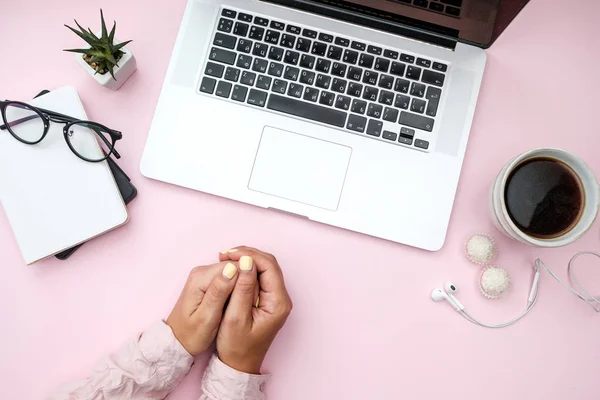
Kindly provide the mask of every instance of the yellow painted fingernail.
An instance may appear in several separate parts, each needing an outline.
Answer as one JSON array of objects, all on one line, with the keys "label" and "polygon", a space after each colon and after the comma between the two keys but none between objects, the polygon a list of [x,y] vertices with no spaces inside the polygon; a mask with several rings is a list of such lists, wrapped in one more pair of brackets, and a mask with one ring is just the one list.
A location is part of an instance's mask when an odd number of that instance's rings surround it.
[{"label": "yellow painted fingernail", "polygon": [[237,269],[235,265],[231,263],[227,263],[222,272],[223,276],[230,280],[236,275],[237,271]]},{"label": "yellow painted fingernail", "polygon": [[244,271],[248,271],[252,270],[253,266],[253,261],[252,257],[248,256],[242,256],[239,261],[240,269]]},{"label": "yellow painted fingernail", "polygon": [[257,297],[256,303],[255,304],[255,308],[259,308],[260,298],[261,297]]},{"label": "yellow painted fingernail", "polygon": [[223,254],[223,255],[227,254],[229,250],[223,250],[219,252],[221,253],[219,254]]},{"label": "yellow painted fingernail", "polygon": [[226,252],[228,253],[234,253],[238,251],[238,249],[231,249]]}]

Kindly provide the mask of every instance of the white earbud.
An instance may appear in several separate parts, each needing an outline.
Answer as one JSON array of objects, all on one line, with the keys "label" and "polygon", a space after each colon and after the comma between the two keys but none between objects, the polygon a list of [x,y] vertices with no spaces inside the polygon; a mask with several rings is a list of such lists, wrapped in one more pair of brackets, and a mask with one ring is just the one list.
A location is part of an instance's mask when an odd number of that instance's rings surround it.
[{"label": "white earbud", "polygon": [[458,292],[458,288],[451,282],[447,282],[445,286],[445,290],[447,295],[454,303],[458,308],[457,310],[460,311],[464,310],[465,308],[456,298],[454,295]]},{"label": "white earbud", "polygon": [[453,306],[456,310],[460,312],[461,310],[460,308],[453,300],[443,289],[437,288],[435,289],[434,289],[431,295],[432,299],[436,302],[440,302],[444,300],[448,301],[449,304]]}]

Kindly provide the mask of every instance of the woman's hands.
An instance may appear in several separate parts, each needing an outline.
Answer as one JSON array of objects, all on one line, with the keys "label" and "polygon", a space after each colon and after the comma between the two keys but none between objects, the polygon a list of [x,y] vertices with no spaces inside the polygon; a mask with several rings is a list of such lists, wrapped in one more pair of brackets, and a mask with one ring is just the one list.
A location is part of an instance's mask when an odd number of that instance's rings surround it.
[{"label": "woman's hands", "polygon": [[[292,309],[292,302],[286,290],[282,271],[274,256],[249,247],[242,246],[220,254],[220,261],[238,261],[240,269],[238,277],[217,336],[217,351],[221,361],[236,370],[252,374],[259,374],[262,363],[271,344],[278,332],[283,326]],[[259,297],[258,302],[256,295],[258,289]]]},{"label": "woman's hands", "polygon": [[235,286],[238,276],[237,263],[223,262],[215,265],[194,268],[190,273],[185,286],[175,306],[166,322],[171,328],[175,336],[187,351],[193,356],[197,355],[207,350],[215,339],[222,316],[224,307]]}]

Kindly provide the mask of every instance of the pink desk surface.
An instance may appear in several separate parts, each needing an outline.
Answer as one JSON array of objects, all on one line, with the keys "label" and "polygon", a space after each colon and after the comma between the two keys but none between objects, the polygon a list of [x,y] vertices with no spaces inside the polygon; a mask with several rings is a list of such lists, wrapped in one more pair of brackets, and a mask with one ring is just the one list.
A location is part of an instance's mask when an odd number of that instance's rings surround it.
[{"label": "pink desk surface", "polygon": [[[600,177],[600,130],[599,126],[600,2],[593,0],[568,1],[533,0],[488,53],[488,64],[446,244],[439,253],[427,252],[146,179],[137,168],[186,1],[149,1],[1,0],[0,11],[1,60],[0,65],[0,98],[27,100],[43,88],[75,85],[91,118],[123,131],[120,165],[126,170],[141,193],[131,206],[130,224],[86,245],[65,263],[53,259],[25,268],[3,211],[0,215],[0,385],[3,399],[39,399],[62,383],[84,375],[97,360],[134,333],[167,316],[192,266],[215,262],[219,250],[246,243],[278,255],[296,308],[268,354],[263,370],[274,373],[266,391],[269,399],[488,399],[592,400],[600,398],[600,317],[543,272],[539,302],[530,315],[514,327],[491,331],[466,322],[447,304],[432,303],[429,292],[450,279],[462,289],[459,298],[477,317],[488,322],[501,322],[522,312],[530,286],[532,261],[539,255],[564,278],[568,259],[578,250],[600,250],[599,224],[580,241],[564,249],[536,250],[509,241],[494,230],[487,216],[487,192],[496,173],[510,157],[533,147],[552,146],[568,149],[583,157]],[[135,41],[129,46],[138,59],[139,71],[119,92],[103,90],[61,49],[80,45],[79,40],[62,25],[76,17],[83,25],[98,28],[100,5],[109,21],[118,19],[117,36]],[[498,239],[501,252],[498,262],[511,272],[514,285],[509,297],[496,301],[485,300],[477,291],[478,268],[464,260],[462,248],[467,237],[477,231],[492,232]],[[198,399],[199,382],[207,357],[202,355],[185,381],[169,399]],[[591,292],[600,293],[600,268],[586,259],[581,265],[581,279],[591,279]]]}]

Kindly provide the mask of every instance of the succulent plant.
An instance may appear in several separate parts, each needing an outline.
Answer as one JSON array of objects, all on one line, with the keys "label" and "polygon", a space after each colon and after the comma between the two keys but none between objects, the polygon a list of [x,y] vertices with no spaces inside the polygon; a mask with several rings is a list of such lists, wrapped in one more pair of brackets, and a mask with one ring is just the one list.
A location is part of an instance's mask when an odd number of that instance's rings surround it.
[{"label": "succulent plant", "polygon": [[108,71],[115,80],[116,80],[113,70],[125,53],[120,50],[132,41],[130,40],[115,45],[114,40],[116,25],[115,21],[109,34],[107,29],[102,10],[100,10],[101,18],[101,28],[102,30],[100,38],[93,33],[88,27],[87,31],[74,19],[79,31],[65,24],[65,26],[86,42],[91,47],[84,49],[65,49],[64,51],[83,54],[83,57],[86,61],[97,73],[104,74]]}]

